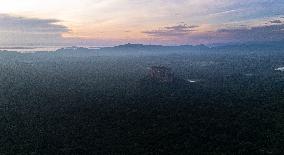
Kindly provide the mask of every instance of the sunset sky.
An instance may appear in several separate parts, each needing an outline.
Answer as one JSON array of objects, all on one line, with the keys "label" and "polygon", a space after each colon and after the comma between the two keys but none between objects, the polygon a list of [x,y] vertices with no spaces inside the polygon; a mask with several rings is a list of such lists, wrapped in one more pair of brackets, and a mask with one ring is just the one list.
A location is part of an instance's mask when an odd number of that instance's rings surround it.
[{"label": "sunset sky", "polygon": [[115,45],[127,43],[159,44],[168,45],[191,44],[206,44],[236,42],[259,41],[271,41],[284,39],[284,0],[0,0],[0,46],[7,45],[81,45],[104,46]]}]

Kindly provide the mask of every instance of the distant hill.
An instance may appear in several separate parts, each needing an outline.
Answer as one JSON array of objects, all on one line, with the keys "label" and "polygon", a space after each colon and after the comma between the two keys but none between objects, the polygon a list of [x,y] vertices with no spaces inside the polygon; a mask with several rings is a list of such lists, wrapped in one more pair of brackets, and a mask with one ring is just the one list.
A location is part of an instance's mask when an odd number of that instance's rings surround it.
[{"label": "distant hill", "polygon": [[[235,43],[237,44],[229,43],[231,44],[221,44],[217,46],[195,45],[197,46],[191,45],[168,46],[160,45],[151,45],[137,44],[133,44],[127,43],[129,44],[120,45],[112,47],[93,48],[77,47],[75,46],[62,48],[50,53],[53,53],[59,55],[70,56],[87,55],[91,54],[92,55],[96,54],[103,55],[130,55],[128,54],[135,55],[141,55],[148,54],[146,55],[162,54],[185,53],[191,51],[196,53],[205,52],[214,52],[214,50],[227,51],[227,52],[234,51],[241,51],[245,52],[250,51],[264,51],[262,52],[271,51],[282,51],[284,48],[284,40],[280,41],[260,42]],[[0,50],[1,53],[5,52],[7,54],[12,54],[12,52],[4,50]],[[36,52],[39,53],[40,51]]]},{"label": "distant hill", "polygon": [[127,43],[129,44],[120,45],[118,46],[101,48],[100,50],[105,51],[110,51],[114,50],[119,51],[132,51],[130,52],[137,51],[186,51],[190,50],[201,51],[206,51],[211,49],[232,50],[280,50],[284,49],[284,40],[280,41],[260,42],[235,43],[234,45],[233,43],[229,44],[221,44],[217,46],[213,46],[211,47],[204,45],[195,45],[197,46],[191,45],[185,45],[173,46],[153,45],[133,44]]},{"label": "distant hill", "polygon": [[59,49],[54,52],[54,54],[65,56],[85,56],[92,55],[96,52],[93,52],[96,50],[82,47],[71,46],[73,47],[67,47]]},{"label": "distant hill", "polygon": [[124,50],[134,50],[132,49],[139,50],[159,50],[166,49],[166,50],[173,49],[171,50],[180,49],[208,49],[210,48],[204,45],[199,45],[195,46],[191,45],[187,45],[171,46],[155,45],[151,45],[137,44],[133,44],[127,43],[129,44],[120,45],[112,47],[110,47],[100,48],[103,50],[115,49]]},{"label": "distant hill", "polygon": [[60,53],[69,52],[82,51],[86,52],[87,50],[87,52],[91,50],[91,49],[86,48],[82,47],[79,47],[73,46],[71,47],[67,47],[56,50],[55,52]]}]

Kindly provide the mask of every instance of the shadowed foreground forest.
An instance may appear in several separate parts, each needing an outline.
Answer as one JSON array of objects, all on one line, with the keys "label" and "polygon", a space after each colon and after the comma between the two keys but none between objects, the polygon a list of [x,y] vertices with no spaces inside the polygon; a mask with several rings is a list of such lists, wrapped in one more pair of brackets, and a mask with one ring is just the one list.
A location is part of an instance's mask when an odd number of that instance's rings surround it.
[{"label": "shadowed foreground forest", "polygon": [[[105,48],[98,50],[93,50],[73,47],[50,52],[22,53],[2,51],[0,57],[0,154],[42,154],[139,154],[284,154],[284,72],[276,69],[284,66],[284,54],[282,49],[268,50],[269,49],[238,48],[176,47],[169,48],[135,45],[125,45],[112,48]],[[148,76],[152,66],[163,66],[171,71],[172,81],[161,81]]]}]

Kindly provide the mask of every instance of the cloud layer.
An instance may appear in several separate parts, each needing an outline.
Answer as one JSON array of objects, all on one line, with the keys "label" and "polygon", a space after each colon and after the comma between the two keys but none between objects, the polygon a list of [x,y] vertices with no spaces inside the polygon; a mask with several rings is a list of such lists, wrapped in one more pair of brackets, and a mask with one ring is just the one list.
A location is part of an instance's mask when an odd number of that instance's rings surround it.
[{"label": "cloud layer", "polygon": [[27,18],[21,17],[8,15],[6,14],[0,14],[0,40],[2,44],[40,44],[59,43],[63,41],[62,34],[70,31],[67,27],[59,24],[57,24],[61,21],[54,19],[47,19]]},{"label": "cloud layer", "polygon": [[249,28],[231,29],[223,29],[216,31],[217,35],[220,35],[225,36],[232,41],[238,42],[255,41],[266,41],[283,40],[284,38],[284,24],[278,24],[276,25],[272,25],[258,26]]},{"label": "cloud layer", "polygon": [[271,20],[273,21],[269,21],[274,24],[279,24],[283,22],[280,20]]},{"label": "cloud layer", "polygon": [[[267,40],[271,38],[277,39],[281,38],[278,34],[267,28],[262,27],[274,25],[283,25],[284,18],[284,0],[174,0],[79,0],[50,0],[46,1],[42,0],[0,0],[0,44],[7,43],[34,42],[60,42],[68,40],[60,36],[77,38],[78,42],[83,42],[93,40],[94,44],[101,42],[106,42],[114,45],[128,42],[178,44],[183,43],[189,44],[194,43],[205,43],[215,41],[241,41],[263,39],[260,34]],[[48,19],[53,16],[57,19]],[[22,17],[12,16],[15,14]],[[191,25],[183,24],[187,23]]]},{"label": "cloud layer", "polygon": [[150,35],[148,36],[163,37],[168,37],[183,36],[188,35],[190,32],[195,31],[195,28],[199,27],[194,25],[190,26],[186,24],[182,24],[184,25],[167,26],[163,28],[158,30],[144,31],[142,32],[145,34]]},{"label": "cloud layer", "polygon": [[214,31],[200,32],[195,32],[195,28],[199,28],[199,26],[187,26],[179,25],[170,27],[166,27],[160,30],[146,31],[142,32],[150,37],[154,37],[161,40],[166,37],[167,38],[166,42],[176,42],[179,44],[207,44],[222,43],[243,42],[266,41],[273,41],[284,40],[284,25],[281,20],[280,22],[276,22],[270,22],[274,24],[268,25],[253,26],[251,27],[244,26],[237,28],[224,28],[218,29]]}]

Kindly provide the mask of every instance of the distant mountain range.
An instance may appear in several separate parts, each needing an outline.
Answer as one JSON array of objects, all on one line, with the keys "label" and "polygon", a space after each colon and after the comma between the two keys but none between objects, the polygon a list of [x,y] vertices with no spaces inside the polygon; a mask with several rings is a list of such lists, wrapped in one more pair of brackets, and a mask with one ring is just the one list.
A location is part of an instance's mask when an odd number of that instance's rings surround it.
[{"label": "distant mountain range", "polygon": [[[133,44],[129,43],[127,44],[110,47],[94,48],[78,47],[74,46],[61,48],[55,51],[57,53],[73,53],[84,52],[105,51],[115,51],[113,50],[120,51],[151,51],[186,51],[188,50],[203,51],[211,49],[220,50],[251,50],[249,49],[256,50],[280,50],[284,49],[284,40],[280,40],[282,41],[259,42],[252,42],[233,44],[221,44],[213,46],[199,45],[185,45],[173,46],[155,45]],[[4,51],[6,50],[1,50]]]},{"label": "distant mountain range", "polygon": [[122,50],[123,48],[123,50],[127,49],[125,50],[134,49],[145,49],[149,50],[158,49],[206,49],[210,48],[204,45],[195,45],[197,46],[190,45],[186,45],[172,46],[156,45],[149,45],[139,44],[135,44],[127,43],[129,44],[120,45],[112,47],[108,47],[102,48],[100,49],[117,49]]},{"label": "distant mountain range", "polygon": [[211,48],[216,49],[241,48],[239,49],[248,48],[259,49],[259,48],[263,49],[263,48],[267,49],[268,48],[280,49],[284,49],[284,40],[282,40],[280,41],[261,42],[254,42],[227,44],[221,44],[214,46],[207,46],[202,44],[200,45],[186,45],[172,46],[154,45],[133,44],[127,43],[129,44],[119,45],[119,46],[100,48],[103,49],[117,49],[121,50],[130,49],[148,49],[146,50],[153,49],[185,49],[183,50],[189,49],[193,49],[204,50],[209,49]]}]

